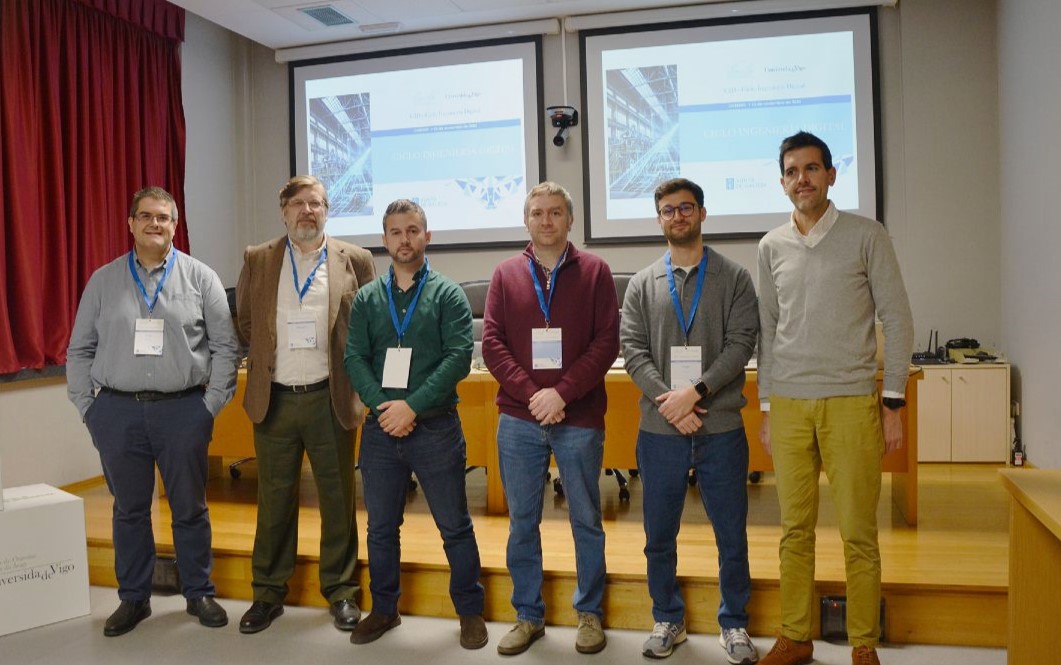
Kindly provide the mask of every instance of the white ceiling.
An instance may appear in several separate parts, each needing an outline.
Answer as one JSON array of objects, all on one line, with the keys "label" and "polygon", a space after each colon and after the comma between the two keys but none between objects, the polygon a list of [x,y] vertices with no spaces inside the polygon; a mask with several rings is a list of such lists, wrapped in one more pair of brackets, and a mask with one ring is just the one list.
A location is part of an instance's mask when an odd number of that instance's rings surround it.
[{"label": "white ceiling", "polygon": [[[362,27],[395,22],[401,25],[398,34],[549,18],[661,7],[726,2],[731,0],[606,0],[330,0],[296,2],[292,0],[169,0],[175,4],[210,21],[273,49],[288,48],[371,37]],[[355,21],[354,25],[325,27],[306,17],[296,9],[329,5]]]}]

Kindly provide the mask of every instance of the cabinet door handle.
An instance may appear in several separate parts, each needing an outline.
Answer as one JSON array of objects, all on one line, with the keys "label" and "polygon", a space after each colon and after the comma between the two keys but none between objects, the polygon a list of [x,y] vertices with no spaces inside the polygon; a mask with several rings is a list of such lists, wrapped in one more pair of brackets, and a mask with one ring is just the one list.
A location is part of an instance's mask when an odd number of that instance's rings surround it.
[{"label": "cabinet door handle", "polygon": [[950,381],[949,377],[945,376],[941,377],[941,378],[944,383],[949,384],[950,382]]},{"label": "cabinet door handle", "polygon": [[960,376],[959,375],[958,380],[963,383],[967,383],[967,381],[965,377],[964,376]]}]

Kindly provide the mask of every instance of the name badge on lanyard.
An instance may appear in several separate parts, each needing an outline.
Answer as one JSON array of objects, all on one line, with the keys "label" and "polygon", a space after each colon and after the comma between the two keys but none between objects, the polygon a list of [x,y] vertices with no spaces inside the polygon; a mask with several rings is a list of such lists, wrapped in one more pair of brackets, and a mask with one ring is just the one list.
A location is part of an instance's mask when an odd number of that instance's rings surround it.
[{"label": "name badge on lanyard", "polygon": [[386,350],[385,360],[381,384],[382,388],[407,389],[411,368],[412,348],[402,346],[402,339],[409,326],[430,272],[430,265],[425,256],[425,267],[415,293],[401,321],[399,321],[393,291],[394,272],[392,266],[385,281],[386,290],[388,295],[389,310],[398,341],[398,347],[391,347]]},{"label": "name badge on lanyard", "polygon": [[672,346],[670,350],[671,354],[670,371],[670,386],[672,390],[684,388],[700,379],[702,375],[702,348],[698,346],[687,347],[683,346]]},{"label": "name badge on lanyard", "polygon": [[[298,312],[288,312],[287,331],[289,350],[317,348],[316,318],[313,314]],[[304,297],[310,288],[320,267],[327,260],[327,244],[322,247],[318,261],[304,282],[300,284],[293,246],[289,237],[287,243],[295,290],[301,307]]]},{"label": "name badge on lanyard", "polygon": [[562,332],[560,328],[533,328],[532,333],[532,368],[536,370],[543,369],[562,369]]},{"label": "name badge on lanyard", "polygon": [[164,319],[137,318],[135,322],[134,335],[134,355],[141,356],[162,356],[164,336]]},{"label": "name badge on lanyard", "polygon": [[287,330],[288,344],[288,349],[312,349],[317,348],[316,319],[312,314],[296,311],[288,312]]},{"label": "name badge on lanyard", "polygon": [[391,347],[386,350],[385,362],[381,384],[383,388],[407,389],[411,366],[412,349],[408,347]]},{"label": "name badge on lanyard", "polygon": [[702,294],[708,258],[706,248],[700,260],[696,284],[688,317],[686,319],[679,292],[676,285],[670,252],[665,253],[665,264],[672,304],[686,341],[685,346],[671,346],[670,379],[670,386],[672,390],[684,388],[702,377],[702,348],[698,346],[688,346],[688,339]]},{"label": "name badge on lanyard", "polygon": [[158,301],[162,289],[176,262],[176,249],[172,248],[167,258],[165,267],[154,292],[153,296],[148,296],[146,288],[136,269],[134,251],[130,251],[128,258],[128,264],[130,273],[142,296],[148,311],[148,318],[136,318],[134,325],[134,356],[162,356],[164,340],[164,319],[153,319],[153,311]]},{"label": "name badge on lanyard", "polygon": [[558,276],[558,270],[566,258],[567,251],[566,247],[551,272],[552,280],[547,299],[531,258],[527,258],[528,268],[534,285],[540,308],[543,314],[546,324],[546,328],[532,328],[532,369],[536,370],[557,369],[562,369],[562,328],[551,328],[551,302],[557,288]]}]

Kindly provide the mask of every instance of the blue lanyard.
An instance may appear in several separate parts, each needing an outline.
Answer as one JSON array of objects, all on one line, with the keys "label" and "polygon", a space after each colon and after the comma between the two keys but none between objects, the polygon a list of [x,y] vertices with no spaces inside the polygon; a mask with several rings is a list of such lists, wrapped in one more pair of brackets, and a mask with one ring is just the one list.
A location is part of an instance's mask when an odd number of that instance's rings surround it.
[{"label": "blue lanyard", "polygon": [[429,261],[425,258],[425,267],[413,298],[408,308],[402,321],[399,323],[396,307],[393,294],[392,285],[394,274],[393,265],[390,269],[385,281],[391,318],[395,330],[398,338],[398,345],[401,346],[402,339],[410,324],[411,319],[429,275],[430,269]]},{"label": "blue lanyard", "polygon": [[140,277],[136,269],[134,255],[136,250],[131,250],[128,256],[128,261],[129,269],[133,279],[142,295],[150,316],[153,312],[164,284],[171,272],[176,260],[177,249],[172,248],[170,254],[167,259],[163,274],[156,287],[153,297],[149,297],[143,282]]},{"label": "blue lanyard", "polygon": [[326,244],[323,246],[320,257],[315,267],[309,274],[304,284],[300,287],[296,263],[293,254],[293,247],[289,237],[287,241],[292,270],[295,290],[298,296],[300,304],[308,291],[315,277],[316,272],[325,261],[327,257],[327,249]]},{"label": "blue lanyard", "polygon": [[552,271],[552,277],[548,300],[546,300],[543,288],[534,266],[534,261],[528,256],[527,262],[531,277],[533,281],[540,307],[544,317],[547,329],[549,327],[551,319],[551,302],[556,290],[559,268],[566,258],[567,252],[566,247],[558,260]]},{"label": "blue lanyard", "polygon": [[708,259],[705,247],[699,265],[698,275],[688,319],[684,315],[681,299],[676,286],[670,251],[668,250],[665,255],[665,264],[672,303],[679,322],[686,338],[686,346],[688,342],[688,336],[692,326],[702,293]]}]

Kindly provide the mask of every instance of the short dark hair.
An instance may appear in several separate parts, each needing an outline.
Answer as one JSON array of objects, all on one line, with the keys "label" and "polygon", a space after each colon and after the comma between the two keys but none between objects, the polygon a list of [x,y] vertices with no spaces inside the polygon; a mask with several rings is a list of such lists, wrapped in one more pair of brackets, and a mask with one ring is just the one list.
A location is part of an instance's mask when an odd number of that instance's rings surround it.
[{"label": "short dark hair", "polygon": [[418,215],[422,223],[425,230],[427,229],[427,220],[425,210],[417,203],[408,199],[397,199],[388,205],[383,216],[383,230],[386,231],[386,220],[392,215],[406,213],[414,213]]},{"label": "short dark hair", "polygon": [[654,194],[654,202],[657,209],[661,198],[679,191],[688,191],[692,193],[698,206],[704,207],[704,193],[702,188],[693,181],[683,178],[675,178],[663,182],[656,187]]},{"label": "short dark hair", "polygon": [[780,146],[779,159],[779,167],[783,176],[785,170],[784,163],[784,157],[787,152],[798,149],[808,147],[815,147],[819,149],[821,153],[824,168],[827,170],[833,169],[832,157],[830,149],[825,142],[813,134],[801,130],[801,131],[784,139]]},{"label": "short dark hair", "polygon": [[140,190],[135,193],[131,204],[129,216],[134,218],[138,211],[138,207],[141,200],[145,198],[153,198],[157,200],[169,203],[171,208],[171,216],[175,223],[178,219],[178,211],[174,197],[161,187],[155,186],[151,186]]}]

